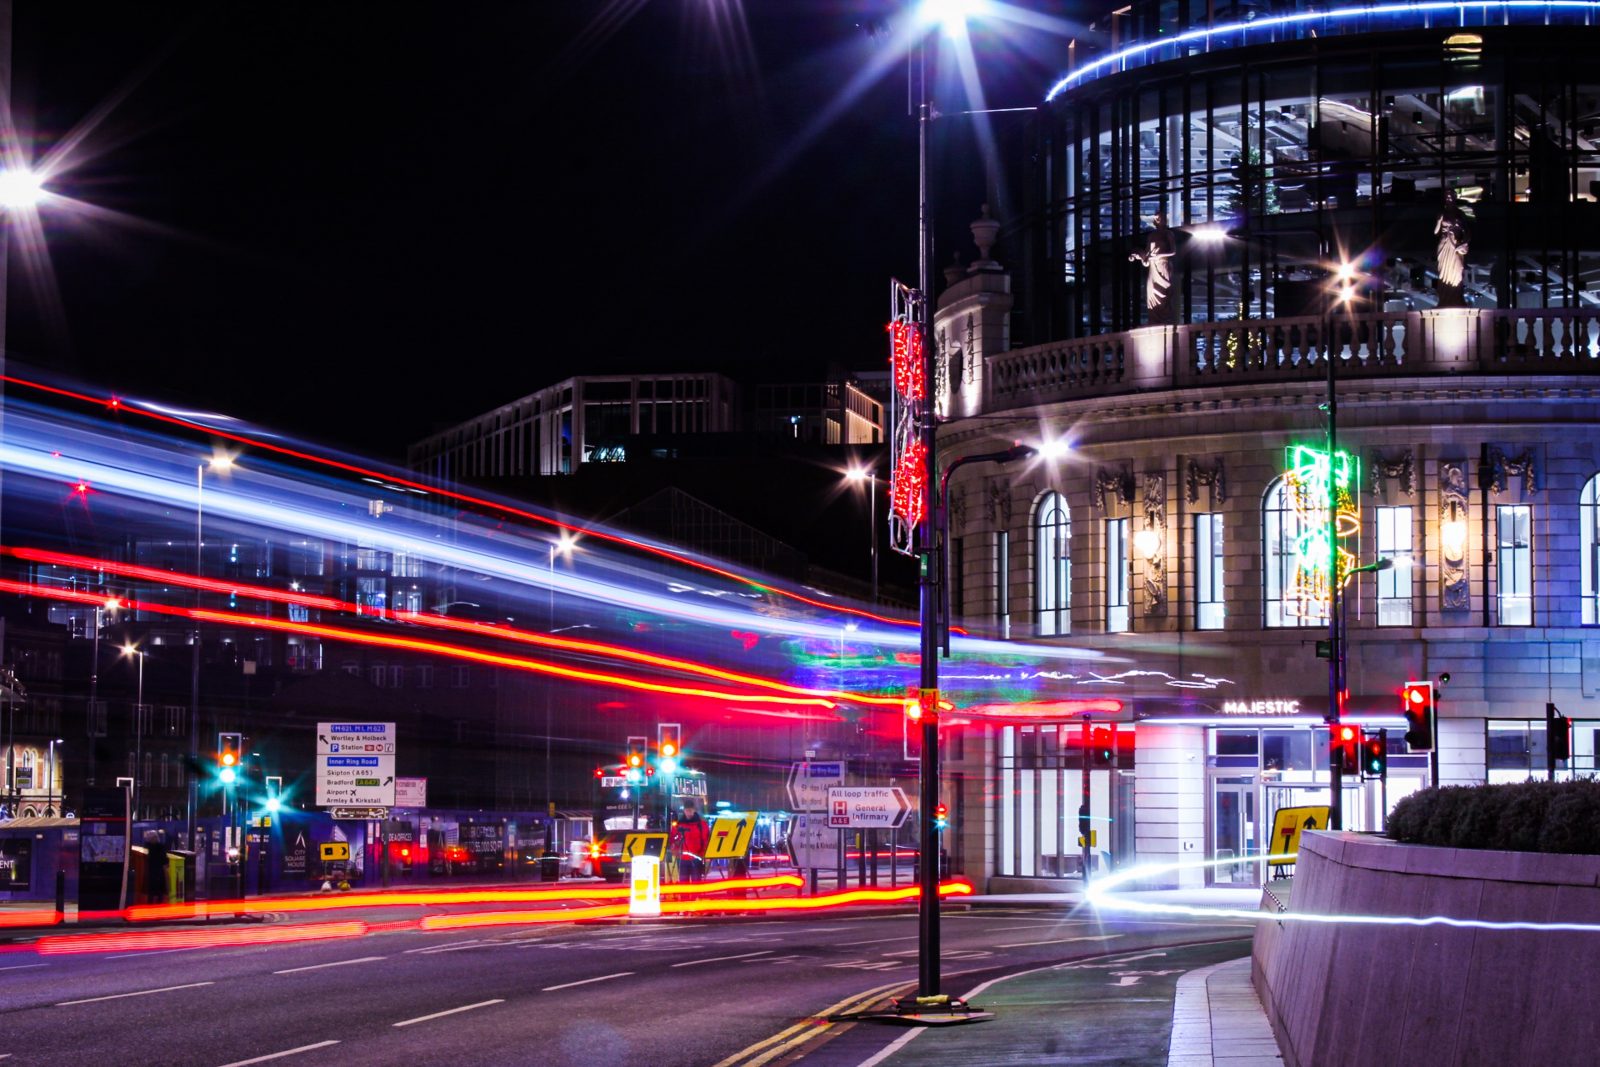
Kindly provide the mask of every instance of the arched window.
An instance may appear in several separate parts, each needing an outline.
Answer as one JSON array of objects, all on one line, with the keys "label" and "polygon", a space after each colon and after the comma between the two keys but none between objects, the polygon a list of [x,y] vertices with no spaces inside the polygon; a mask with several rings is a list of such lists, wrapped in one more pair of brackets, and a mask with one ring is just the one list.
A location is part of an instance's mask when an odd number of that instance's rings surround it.
[{"label": "arched window", "polygon": [[1036,595],[1038,630],[1040,636],[1065,635],[1071,633],[1070,518],[1065,498],[1059,493],[1049,492],[1040,499],[1035,514]]},{"label": "arched window", "polygon": [[1584,625],[1600,625],[1600,473],[1586,483],[1581,493],[1579,510],[1581,547],[1581,620]]},{"label": "arched window", "polygon": [[1326,626],[1326,616],[1302,615],[1298,613],[1298,600],[1292,595],[1297,564],[1296,544],[1302,532],[1300,519],[1293,506],[1285,479],[1280,477],[1269,486],[1263,498],[1262,513],[1264,586],[1263,590],[1264,624],[1267,628]]}]

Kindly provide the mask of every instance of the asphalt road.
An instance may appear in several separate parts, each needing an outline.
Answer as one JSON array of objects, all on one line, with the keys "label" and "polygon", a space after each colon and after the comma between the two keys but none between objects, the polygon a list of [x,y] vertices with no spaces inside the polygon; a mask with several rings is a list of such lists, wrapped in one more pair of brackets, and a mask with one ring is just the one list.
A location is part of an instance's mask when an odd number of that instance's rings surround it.
[{"label": "asphalt road", "polygon": [[[616,1064],[697,1065],[753,1062],[783,1046],[781,1060],[808,1053],[819,1062],[860,1062],[901,1035],[893,1027],[796,1025],[797,1021],[860,1007],[916,979],[915,915],[856,910],[774,921],[735,919],[551,925],[431,932],[407,929],[336,941],[130,953],[123,949],[67,956],[0,953],[0,1067],[29,1064],[99,1067],[115,1064],[223,1065],[248,1063],[413,1065]],[[1111,922],[1036,908],[948,910],[943,923],[943,969],[947,991],[958,992],[993,977],[1046,964],[1169,945],[1244,937],[1249,929],[1189,923]]]}]

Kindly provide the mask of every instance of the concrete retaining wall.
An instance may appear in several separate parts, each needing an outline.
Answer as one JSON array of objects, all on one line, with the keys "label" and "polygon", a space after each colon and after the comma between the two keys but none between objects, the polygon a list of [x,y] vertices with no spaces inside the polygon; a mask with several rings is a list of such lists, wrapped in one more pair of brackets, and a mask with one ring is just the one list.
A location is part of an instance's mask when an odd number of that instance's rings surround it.
[{"label": "concrete retaining wall", "polygon": [[[1253,976],[1287,1064],[1305,1067],[1341,1064],[1584,1064],[1600,1062],[1600,932],[1531,932],[1262,920],[1255,936]],[[1433,916],[1504,921],[1600,923],[1600,857],[1480,851],[1410,846],[1350,833],[1307,833],[1302,839],[1289,910],[1312,914]]]}]

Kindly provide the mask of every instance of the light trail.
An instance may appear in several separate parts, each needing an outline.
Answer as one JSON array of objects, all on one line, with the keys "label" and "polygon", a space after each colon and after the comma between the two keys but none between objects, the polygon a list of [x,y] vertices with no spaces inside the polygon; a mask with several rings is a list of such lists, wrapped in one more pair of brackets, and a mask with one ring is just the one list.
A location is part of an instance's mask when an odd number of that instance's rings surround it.
[{"label": "light trail", "polygon": [[905,705],[905,698],[797,686],[760,676],[724,670],[703,663],[663,656],[611,644],[557,636],[495,623],[485,623],[426,612],[388,611],[378,614],[357,604],[326,597],[243,583],[229,583],[179,572],[68,553],[0,545],[0,553],[26,561],[93,570],[121,576],[228,595],[239,595],[274,602],[340,612],[359,617],[390,619],[416,625],[444,629],[559,650],[633,661],[667,670],[680,671],[800,697],[811,697],[898,709]]},{"label": "light trail", "polygon": [[[206,609],[179,607],[148,601],[126,600],[127,608],[210,622],[305,635],[358,644],[434,654],[484,664],[641,691],[714,700],[734,704],[744,703],[797,705],[831,709],[837,706],[834,701],[822,698],[772,695],[680,686],[579,669],[437,642],[368,633],[308,622],[302,623]],[[0,591],[101,606],[105,595],[44,586],[0,578]]]},{"label": "light trail", "polygon": [[1163,915],[1179,915],[1204,919],[1265,920],[1327,925],[1367,925],[1421,927],[1442,926],[1464,929],[1504,931],[1600,933],[1600,923],[1509,921],[1469,919],[1438,915],[1418,917],[1414,916],[1363,914],[1330,914],[1221,907],[1135,899],[1117,893],[1120,888],[1132,882],[1158,878],[1180,871],[1209,869],[1221,866],[1236,866],[1242,862],[1258,863],[1279,860],[1293,862],[1298,854],[1290,853],[1256,857],[1248,861],[1232,859],[1141,865],[1092,882],[1085,893],[1084,903],[1102,911]]}]

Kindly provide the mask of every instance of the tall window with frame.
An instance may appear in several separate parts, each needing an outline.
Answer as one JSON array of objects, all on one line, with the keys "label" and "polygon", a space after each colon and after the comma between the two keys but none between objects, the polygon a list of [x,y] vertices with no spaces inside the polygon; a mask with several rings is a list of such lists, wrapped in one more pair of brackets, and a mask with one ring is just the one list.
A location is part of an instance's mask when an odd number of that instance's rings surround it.
[{"label": "tall window with frame", "polygon": [[1124,632],[1130,630],[1131,616],[1129,608],[1130,594],[1130,564],[1128,552],[1129,519],[1121,518],[1105,520],[1105,628],[1107,633]]},{"label": "tall window with frame", "polygon": [[1070,518],[1065,497],[1052,491],[1041,498],[1035,515],[1036,596],[1038,631],[1039,636],[1067,635],[1071,632]]},{"label": "tall window with frame", "polygon": [[1498,549],[1496,554],[1497,580],[1498,621],[1501,626],[1532,626],[1532,602],[1531,505],[1502,505],[1497,508]]},{"label": "tall window with frame", "polygon": [[1581,553],[1580,557],[1581,621],[1583,625],[1600,625],[1600,473],[1586,483],[1580,495],[1579,514]]},{"label": "tall window with frame", "polygon": [[1408,506],[1376,508],[1376,558],[1395,560],[1394,565],[1376,574],[1378,619],[1378,626],[1410,626],[1413,620],[1412,593],[1413,573],[1410,565],[1412,548],[1412,509]]},{"label": "tall window with frame", "polygon": [[1202,513],[1194,516],[1195,600],[1195,627],[1201,630],[1223,629],[1225,616],[1224,595],[1223,515],[1219,513]]},{"label": "tall window with frame", "polygon": [[1281,476],[1271,484],[1263,497],[1262,524],[1264,564],[1263,589],[1264,625],[1269,628],[1326,627],[1326,618],[1298,614],[1294,609],[1295,603],[1290,596],[1297,562],[1296,545],[1302,532],[1300,520],[1290,501],[1287,483]]}]

